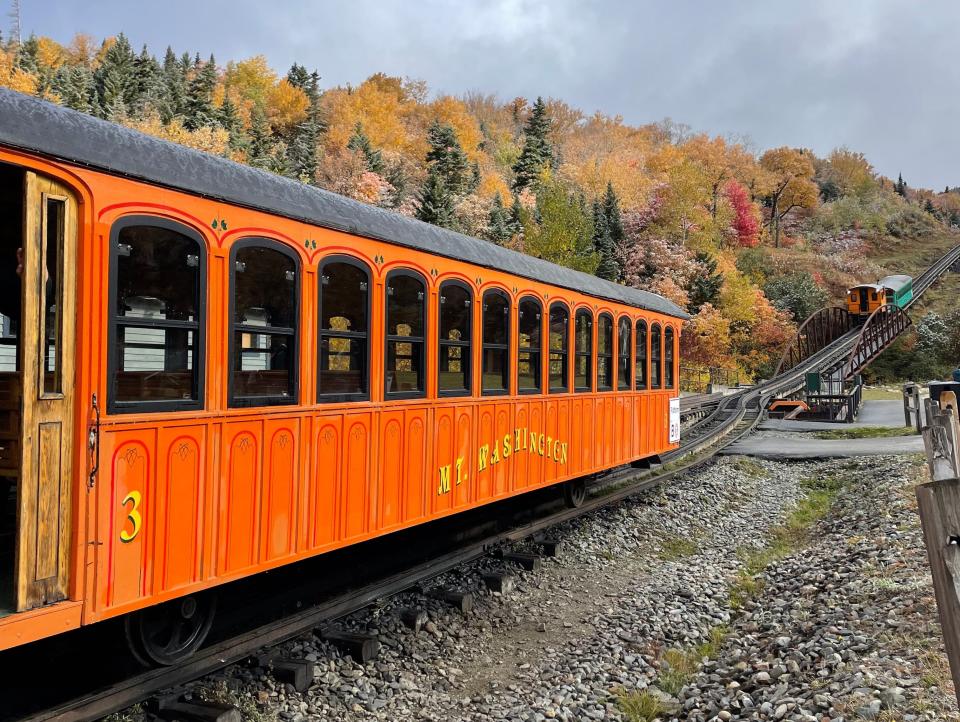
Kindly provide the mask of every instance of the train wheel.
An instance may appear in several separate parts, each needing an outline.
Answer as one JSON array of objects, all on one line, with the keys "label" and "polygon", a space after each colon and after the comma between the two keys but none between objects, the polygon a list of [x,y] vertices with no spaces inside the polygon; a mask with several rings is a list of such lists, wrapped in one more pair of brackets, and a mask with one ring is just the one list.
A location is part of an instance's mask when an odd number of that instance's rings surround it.
[{"label": "train wheel", "polygon": [[212,625],[216,607],[216,598],[212,594],[188,596],[148,608],[129,615],[125,621],[126,638],[131,652],[138,661],[147,667],[175,665],[191,656],[203,643]]},{"label": "train wheel", "polygon": [[586,481],[583,479],[574,479],[565,483],[563,487],[564,501],[569,508],[579,508],[584,502],[586,498]]}]

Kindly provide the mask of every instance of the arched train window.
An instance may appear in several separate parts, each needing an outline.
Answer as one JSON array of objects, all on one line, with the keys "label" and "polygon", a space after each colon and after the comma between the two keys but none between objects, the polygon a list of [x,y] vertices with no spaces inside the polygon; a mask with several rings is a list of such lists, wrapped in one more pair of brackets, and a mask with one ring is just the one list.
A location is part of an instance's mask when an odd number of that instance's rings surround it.
[{"label": "arched train window", "polygon": [[411,270],[392,271],[387,277],[386,288],[386,344],[385,387],[387,398],[416,398],[425,395],[425,372],[426,286],[421,276]]},{"label": "arched train window", "polygon": [[559,302],[550,305],[548,350],[549,354],[549,393],[563,393],[569,391],[568,360],[569,312],[565,304]]},{"label": "arched train window", "polygon": [[661,328],[659,324],[655,323],[651,327],[651,389],[657,389],[661,388],[662,374],[662,358],[661,335]]},{"label": "arched train window", "polygon": [[345,256],[334,256],[324,260],[319,270],[318,357],[317,398],[319,402],[352,401],[369,399],[369,346],[368,342],[370,305],[369,272],[364,264]]},{"label": "arched train window", "polygon": [[574,361],[574,386],[576,392],[588,392],[592,390],[592,316],[589,311],[583,309],[576,311],[574,342],[575,346]]},{"label": "arched train window", "polygon": [[630,390],[632,387],[632,372],[631,365],[632,343],[632,323],[629,317],[625,316],[621,316],[619,320],[618,333],[618,380],[617,382],[618,390]]},{"label": "arched train window", "polygon": [[190,229],[169,220],[144,216],[131,216],[118,221],[111,231],[111,292],[108,409],[113,412],[177,410],[203,408],[203,371],[206,253],[203,238]]},{"label": "arched train window", "polygon": [[445,396],[462,396],[471,394],[472,379],[471,366],[472,296],[470,289],[461,281],[447,281],[440,286],[439,299],[439,341],[438,394]]},{"label": "arched train window", "polygon": [[597,391],[611,391],[613,387],[613,318],[608,314],[604,313],[599,316],[598,323],[597,350]]},{"label": "arched train window", "polygon": [[642,390],[647,388],[647,325],[646,321],[641,319],[636,322],[635,375],[635,384],[636,390]]},{"label": "arched train window", "polygon": [[674,329],[669,325],[665,330],[665,387],[671,389],[675,388],[674,379],[675,338],[674,335]]},{"label": "arched train window", "polygon": [[520,300],[518,308],[518,393],[538,393],[541,388],[542,307],[537,299],[530,297],[526,297]]},{"label": "arched train window", "polygon": [[486,291],[483,297],[482,320],[483,325],[482,352],[482,393],[487,394],[504,394],[509,392],[509,350],[510,304],[507,294],[498,290]]},{"label": "arched train window", "polygon": [[231,257],[231,303],[232,333],[230,341],[231,369],[229,384],[230,406],[259,406],[297,403],[299,276],[299,262],[294,252],[278,242],[262,239],[244,239],[233,246]]}]

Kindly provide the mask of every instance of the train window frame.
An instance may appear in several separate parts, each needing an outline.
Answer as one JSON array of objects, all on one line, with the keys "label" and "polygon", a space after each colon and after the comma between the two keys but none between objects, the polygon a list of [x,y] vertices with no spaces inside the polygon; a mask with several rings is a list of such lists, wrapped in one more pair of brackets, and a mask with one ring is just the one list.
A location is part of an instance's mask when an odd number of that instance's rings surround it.
[{"label": "train window frame", "polygon": [[[436,320],[438,341],[437,350],[437,398],[466,397],[473,395],[473,376],[474,372],[473,353],[475,331],[474,326],[474,293],[470,285],[458,279],[447,279],[441,281],[438,287],[437,300],[438,307]],[[471,311],[467,314],[468,324],[468,337],[466,341],[453,341],[443,339],[441,335],[442,313],[439,307],[443,302],[443,296],[444,288],[450,286],[458,287],[467,293],[467,304]],[[452,389],[440,389],[440,355],[444,347],[459,347],[461,351],[461,362],[467,364],[466,375],[466,388]]]},{"label": "train window frame", "polygon": [[666,325],[663,333],[664,337],[663,343],[664,349],[663,359],[664,369],[664,388],[671,389],[676,389],[676,375],[674,370],[674,366],[676,355],[676,334],[672,325]]},{"label": "train window frame", "polygon": [[[337,403],[348,403],[369,401],[371,397],[371,371],[372,347],[371,338],[373,299],[373,287],[370,267],[363,261],[353,256],[342,254],[333,254],[322,259],[317,269],[317,294],[316,381],[316,399],[318,404]],[[366,276],[366,332],[339,332],[324,331],[321,326],[323,317],[322,301],[324,280],[326,267],[336,263],[350,265],[362,271]],[[320,388],[322,355],[321,346],[325,337],[330,338],[363,338],[366,344],[364,378],[366,391],[349,393],[323,393]]]},{"label": "train window frame", "polygon": [[[633,355],[633,323],[631,318],[624,314],[619,317],[617,324],[617,392],[632,391],[634,382]],[[627,344],[626,349],[626,359],[622,358],[623,342],[622,336],[626,327]],[[624,368],[624,359],[627,363]]]},{"label": "train window frame", "polygon": [[[641,318],[636,320],[634,331],[635,360],[634,365],[634,389],[638,391],[647,389],[649,382],[649,372],[648,363],[649,359],[648,346],[649,339],[648,334],[648,325],[645,319]],[[636,376],[639,372],[640,376]]]},{"label": "train window frame", "polygon": [[[616,327],[612,313],[602,312],[597,317],[597,329],[595,375],[596,389],[598,393],[604,393],[613,392],[615,388],[614,377],[614,361],[615,355],[614,342],[614,331]],[[602,325],[604,321],[608,322],[609,339],[607,345],[607,353],[600,353]],[[600,375],[601,359],[607,359],[609,385],[602,384]]]},{"label": "train window frame", "polygon": [[[593,357],[594,343],[593,338],[594,316],[592,312],[582,307],[576,310],[574,317],[574,334],[570,341],[573,347],[574,368],[573,372],[575,393],[589,393],[593,391],[594,377],[594,362]],[[577,329],[577,323],[581,318],[585,319],[588,330],[586,337],[588,341],[589,347],[586,351],[580,351],[576,346],[578,334]],[[588,381],[588,386],[576,386],[576,365],[578,358],[586,358],[587,365],[585,377]]]},{"label": "train window frame", "polygon": [[[208,291],[207,264],[208,247],[207,240],[202,234],[192,227],[173,220],[157,216],[137,214],[119,217],[111,226],[108,280],[107,382],[107,412],[113,414],[195,411],[206,409],[206,395],[207,295]],[[159,228],[181,234],[194,242],[198,250],[197,267],[198,281],[196,291],[197,320],[195,324],[182,322],[152,322],[150,326],[168,328],[188,328],[196,334],[193,364],[193,384],[196,391],[196,399],[120,401],[116,399],[116,383],[118,370],[116,352],[119,327],[124,325],[143,326],[142,319],[140,323],[128,323],[117,315],[119,259],[119,240],[121,231],[132,226],[142,226]]]},{"label": "train window frame", "polygon": [[[544,322],[543,305],[537,297],[532,295],[525,295],[518,300],[517,307],[517,342],[516,385],[518,395],[542,394],[543,390],[543,330]],[[521,346],[520,324],[523,316],[523,307],[526,303],[536,306],[536,318],[539,342],[537,346]],[[533,377],[536,384],[533,388],[520,388],[520,361],[521,355],[526,353],[536,358],[536,368]]]},{"label": "train window frame", "polygon": [[[384,400],[399,400],[422,399],[427,397],[429,373],[427,348],[429,336],[429,322],[430,288],[424,275],[410,268],[398,268],[390,271],[384,279],[383,294],[383,378]],[[393,335],[387,333],[389,326],[389,297],[390,281],[399,277],[410,277],[419,282],[423,289],[421,303],[421,324],[423,335],[418,337]],[[419,344],[420,349],[419,358],[422,371],[422,388],[410,391],[390,391],[388,387],[388,360],[390,344],[394,342]]]},{"label": "train window frame", "polygon": [[663,353],[662,342],[663,336],[661,324],[655,321],[650,328],[650,369],[651,373],[650,384],[650,388],[654,390],[659,390],[663,388]]},{"label": "train window frame", "polygon": [[[513,316],[513,305],[511,297],[505,290],[498,288],[492,288],[483,292],[481,298],[480,335],[481,339],[480,348],[481,353],[480,372],[480,386],[481,396],[506,396],[510,394],[510,386],[513,374],[510,373],[511,363],[512,328]],[[486,312],[487,298],[491,296],[500,296],[506,303],[506,338],[504,344],[492,344],[487,342],[485,334],[485,321],[484,316]],[[486,374],[485,365],[486,352],[488,348],[497,350],[506,353],[505,368],[505,389],[488,389],[484,387],[483,380]]]},{"label": "train window frame", "polygon": [[[547,319],[547,386],[549,394],[569,393],[571,384],[570,373],[570,335],[571,315],[569,305],[562,301],[556,301],[550,304]],[[552,317],[555,310],[561,310],[565,315],[565,319],[563,336],[560,345],[555,349],[553,345]],[[561,370],[563,386],[554,386],[551,382],[551,376],[550,369],[554,356],[560,356]]]},{"label": "train window frame", "polygon": [[[298,405],[300,398],[300,360],[302,297],[302,265],[300,255],[289,246],[275,239],[263,236],[243,237],[232,244],[229,255],[228,292],[229,296],[227,330],[228,334],[227,389],[227,408],[249,408]],[[269,330],[268,335],[287,335],[292,337],[291,367],[290,374],[292,388],[289,396],[236,396],[234,386],[234,362],[237,351],[236,334],[238,330],[260,328],[237,323],[235,319],[236,299],[236,275],[237,265],[236,256],[238,251],[250,247],[261,247],[277,251],[293,260],[295,277],[294,300],[294,318],[296,325],[291,329],[292,333],[286,333],[286,327],[263,327]],[[258,333],[256,329],[249,333]]]}]

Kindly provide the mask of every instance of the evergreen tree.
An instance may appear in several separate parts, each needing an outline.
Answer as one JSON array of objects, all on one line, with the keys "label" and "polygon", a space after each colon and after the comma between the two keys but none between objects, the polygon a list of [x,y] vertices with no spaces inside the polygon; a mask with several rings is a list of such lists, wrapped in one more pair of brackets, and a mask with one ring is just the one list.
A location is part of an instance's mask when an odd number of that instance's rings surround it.
[{"label": "evergreen tree", "polygon": [[307,119],[296,127],[289,149],[288,163],[291,176],[305,183],[313,184],[316,180],[317,164],[317,152],[318,132],[316,124],[308,115]]},{"label": "evergreen tree", "polygon": [[515,174],[514,189],[521,190],[536,182],[545,168],[550,168],[553,154],[551,145],[548,139],[550,127],[550,119],[547,113],[546,106],[542,98],[538,97],[524,130],[524,146],[520,156],[512,168]]},{"label": "evergreen tree", "polygon": [[181,115],[185,112],[187,88],[187,79],[181,62],[176,56],[171,47],[167,46],[161,73],[161,79],[163,87],[162,99],[159,108],[161,118],[164,123],[169,123],[173,118]]},{"label": "evergreen tree", "polygon": [[723,274],[717,273],[717,260],[707,253],[698,251],[695,258],[699,269],[697,274],[691,280],[688,290],[689,300],[688,311],[692,314],[698,313],[702,306],[707,303],[716,305],[724,280]]},{"label": "evergreen tree", "polygon": [[272,158],[271,154],[272,142],[269,124],[266,117],[262,111],[256,109],[252,112],[249,136],[249,142],[247,160],[251,166],[266,169],[272,167]]},{"label": "evergreen tree", "polygon": [[617,281],[623,281],[621,263],[626,254],[626,239],[623,225],[619,199],[613,188],[612,183],[608,181],[608,185],[602,204],[603,217],[612,247],[612,255],[618,269]]},{"label": "evergreen tree", "polygon": [[369,139],[365,134],[361,123],[359,121],[355,127],[354,132],[347,144],[347,148],[352,151],[363,155],[369,171],[383,175],[384,167],[381,151],[374,149]]},{"label": "evergreen tree", "polygon": [[905,198],[906,194],[907,186],[902,177],[902,174],[898,174],[898,179],[894,186],[894,189],[896,193]]},{"label": "evergreen tree", "polygon": [[473,193],[478,190],[482,180],[480,167],[478,162],[474,161],[471,169],[470,192]]},{"label": "evergreen tree", "polygon": [[450,228],[455,227],[455,200],[437,170],[433,168],[429,173],[420,195],[415,214],[418,219],[439,226]]},{"label": "evergreen tree", "polygon": [[509,210],[504,207],[501,195],[498,191],[494,198],[490,211],[486,235],[489,240],[501,245],[510,239],[513,235]]},{"label": "evergreen tree", "polygon": [[188,88],[186,110],[185,127],[191,131],[206,126],[217,125],[217,114],[213,102],[213,93],[218,79],[216,64],[212,54],[208,62],[200,64]]},{"label": "evergreen tree", "polygon": [[302,90],[306,93],[310,79],[310,75],[304,66],[294,63],[291,67],[287,74],[287,81],[292,85]]},{"label": "evergreen tree", "polygon": [[926,198],[924,205],[924,210],[928,213],[933,214],[935,213],[935,209],[930,198]]},{"label": "evergreen tree", "polygon": [[126,37],[121,32],[105,54],[101,63],[94,74],[95,85],[98,94],[101,112],[104,117],[117,118],[117,116],[125,116],[129,109],[129,104],[136,92],[136,57]]},{"label": "evergreen tree", "polygon": [[[474,176],[467,155],[463,150],[452,126],[441,124],[435,120],[428,129],[428,142],[431,148],[427,153],[426,158],[431,173],[435,173],[443,182],[448,192],[457,198],[465,196],[474,190]],[[476,168],[477,184],[479,184],[479,168]]]},{"label": "evergreen tree", "polygon": [[235,150],[243,148],[246,143],[246,139],[244,135],[242,123],[238,115],[236,106],[230,98],[229,95],[225,95],[224,99],[217,113],[217,123],[229,132],[229,147]]},{"label": "evergreen tree", "polygon": [[146,45],[144,45],[140,54],[134,61],[134,84],[130,102],[132,113],[138,117],[143,117],[153,109],[159,109],[163,103],[163,97],[165,93],[160,66],[154,57],[148,53]]},{"label": "evergreen tree", "polygon": [[606,280],[615,281],[619,278],[620,268],[615,257],[615,250],[610,227],[608,223],[603,204],[597,199],[593,204],[592,212],[593,230],[592,239],[593,249],[599,261],[594,274]]},{"label": "evergreen tree", "polygon": [[509,220],[511,236],[518,234],[523,230],[523,208],[518,195],[514,193],[510,211]]},{"label": "evergreen tree", "polygon": [[409,177],[403,165],[402,161],[398,160],[391,164],[387,170],[386,179],[391,188],[385,199],[387,207],[397,208],[403,204],[406,199],[409,192]]},{"label": "evergreen tree", "polygon": [[57,95],[65,106],[86,113],[92,113],[98,109],[93,100],[94,88],[93,74],[84,64],[72,65],[63,64],[57,71],[52,82],[52,89]]},{"label": "evergreen tree", "polygon": [[28,73],[39,75],[41,71],[39,59],[39,41],[35,34],[31,33],[28,39],[17,46],[14,61],[16,67]]}]

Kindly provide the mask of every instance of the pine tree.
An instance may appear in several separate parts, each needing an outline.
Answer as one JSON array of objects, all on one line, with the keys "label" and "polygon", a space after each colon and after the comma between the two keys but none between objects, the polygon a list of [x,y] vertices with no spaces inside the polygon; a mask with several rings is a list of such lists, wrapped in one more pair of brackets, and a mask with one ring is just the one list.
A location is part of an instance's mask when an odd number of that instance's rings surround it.
[{"label": "pine tree", "polygon": [[356,153],[361,153],[364,157],[368,170],[375,173],[383,174],[384,168],[381,152],[373,147],[369,139],[364,132],[362,125],[359,121],[355,127],[354,132],[347,144],[347,148]]},{"label": "pine tree", "polygon": [[317,153],[318,131],[315,122],[308,116],[304,122],[297,126],[288,150],[288,163],[291,176],[305,183],[313,184],[316,180],[317,164]]},{"label": "pine tree", "polygon": [[86,113],[93,113],[97,108],[93,101],[94,85],[92,72],[83,64],[71,65],[64,64],[57,70],[52,83],[52,89],[66,107]]},{"label": "pine tree", "polygon": [[454,197],[447,188],[438,171],[434,168],[429,173],[420,195],[415,214],[418,219],[435,225],[449,228],[453,228],[455,224],[454,208],[455,204]]},{"label": "pine tree", "polygon": [[185,111],[187,87],[186,77],[181,62],[176,56],[171,47],[167,46],[161,73],[161,80],[163,88],[159,110],[162,121],[167,124],[175,117],[182,115]]},{"label": "pine tree", "polygon": [[620,277],[620,267],[616,260],[613,238],[603,204],[599,200],[595,200],[592,209],[593,233],[592,237],[593,249],[599,260],[595,275],[606,280],[615,281]]},{"label": "pine tree", "polygon": [[626,256],[626,238],[623,225],[619,199],[613,188],[612,183],[608,181],[607,189],[602,204],[602,211],[612,247],[612,255],[618,269],[617,281],[623,281],[623,270],[622,266],[623,260]]},{"label": "pine tree", "polygon": [[409,176],[404,167],[402,161],[398,160],[389,166],[385,177],[391,188],[384,200],[387,207],[394,208],[400,207],[406,201],[409,191]]},{"label": "pine tree", "polygon": [[267,169],[272,166],[272,158],[271,154],[272,142],[268,120],[262,111],[256,109],[252,112],[249,136],[249,144],[247,158],[248,163],[252,166],[260,168]]},{"label": "pine tree", "polygon": [[114,118],[127,115],[129,104],[136,92],[136,84],[135,69],[136,57],[126,37],[121,32],[105,54],[101,63],[94,74],[102,116]]},{"label": "pine tree", "polygon": [[[430,148],[426,156],[430,172],[437,174],[449,192],[459,199],[475,190],[474,177],[467,155],[463,150],[452,126],[442,124],[435,120],[428,129],[428,141]],[[477,180],[479,181],[479,168],[477,168]]]},{"label": "pine tree", "polygon": [[494,198],[490,211],[486,235],[488,239],[500,245],[502,245],[512,237],[510,213],[504,206],[501,195],[498,191]]},{"label": "pine tree", "polygon": [[306,92],[308,83],[310,79],[310,75],[304,66],[294,63],[291,67],[287,74],[287,81],[292,85]]},{"label": "pine tree", "polygon": [[230,149],[237,150],[243,148],[247,142],[243,132],[243,126],[238,114],[236,106],[230,98],[229,95],[225,95],[222,103],[217,112],[217,123],[229,133],[229,138],[228,145]]},{"label": "pine tree", "polygon": [[695,258],[700,271],[691,279],[688,291],[689,298],[688,311],[692,314],[697,314],[705,303],[716,304],[724,281],[723,275],[717,272],[717,260],[709,254],[704,252],[698,252]]},{"label": "pine tree", "polygon": [[520,156],[512,168],[515,174],[514,186],[515,190],[521,190],[535,183],[544,169],[550,167],[553,154],[551,145],[548,139],[550,127],[550,119],[547,113],[546,106],[542,98],[538,97],[524,130],[525,142]]},{"label": "pine tree", "polygon": [[935,209],[930,198],[926,198],[924,205],[924,210],[928,213],[933,214],[935,213]]},{"label": "pine tree", "polygon": [[217,125],[217,117],[213,102],[213,93],[218,79],[216,64],[212,54],[208,62],[200,64],[189,86],[187,97],[185,127],[191,131],[206,126]]},{"label": "pine tree", "polygon": [[906,198],[906,194],[907,186],[902,177],[902,174],[898,174],[898,179],[894,186],[894,189],[896,193],[905,198]]},{"label": "pine tree", "polygon": [[149,53],[145,44],[140,54],[134,61],[134,84],[130,102],[132,113],[138,117],[143,117],[153,109],[159,109],[163,102],[163,97],[165,93],[160,66],[154,57]]},{"label": "pine tree", "polygon": [[523,228],[523,208],[518,195],[514,194],[510,210],[509,219],[509,228],[512,237],[522,232]]}]

